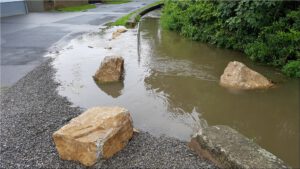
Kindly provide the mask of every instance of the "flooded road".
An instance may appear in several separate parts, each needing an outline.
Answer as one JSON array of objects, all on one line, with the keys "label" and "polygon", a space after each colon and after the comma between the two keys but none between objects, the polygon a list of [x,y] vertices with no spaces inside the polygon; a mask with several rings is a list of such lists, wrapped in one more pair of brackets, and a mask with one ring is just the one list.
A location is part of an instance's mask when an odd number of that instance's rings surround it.
[{"label": "flooded road", "polygon": [[[130,30],[116,39],[111,39],[111,35],[117,28],[104,30],[99,33],[90,33],[72,41],[63,50],[56,54],[50,54],[55,58],[53,65],[57,71],[55,79],[62,84],[58,90],[61,95],[65,96],[76,106],[87,108],[95,106],[122,106],[130,110],[136,128],[149,132],[154,135],[165,135],[188,141],[193,133],[203,126],[210,125],[227,125],[237,130],[294,167],[299,167],[299,81],[285,78],[278,70],[253,63],[240,53],[228,50],[221,49],[185,39],[173,32],[162,30],[158,19],[150,18],[145,18],[141,21],[139,30]],[[245,91],[239,91],[229,90],[219,86],[219,78],[229,61],[239,60],[251,68],[261,73],[276,83],[276,88],[267,90]],[[92,77],[98,68],[103,58],[110,55],[118,55],[123,57],[125,61],[125,73],[123,82],[99,86],[94,82]]]}]

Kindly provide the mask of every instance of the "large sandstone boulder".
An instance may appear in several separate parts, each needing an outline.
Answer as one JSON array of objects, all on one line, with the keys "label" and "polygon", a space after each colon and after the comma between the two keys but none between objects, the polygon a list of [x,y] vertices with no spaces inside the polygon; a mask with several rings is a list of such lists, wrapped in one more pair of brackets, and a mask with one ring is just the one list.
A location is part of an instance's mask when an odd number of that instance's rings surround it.
[{"label": "large sandstone boulder", "polygon": [[267,169],[285,169],[290,168],[281,160],[269,152],[263,149],[252,141],[247,138],[228,126],[218,125],[220,126],[215,126],[204,128],[198,133],[194,136],[189,144],[190,148],[195,151],[201,156],[211,161],[221,168],[240,169],[252,169],[256,168]]},{"label": "large sandstone boulder", "polygon": [[113,82],[121,80],[123,75],[124,67],[124,60],[122,57],[116,56],[108,56],[106,57],[105,57],[101,64],[99,69],[97,71],[93,77],[96,81],[100,83]]},{"label": "large sandstone boulder", "polygon": [[242,63],[235,61],[233,61],[228,64],[224,71],[223,75],[221,76],[220,83],[222,86],[227,87],[241,89],[257,89],[268,88],[272,86],[273,84],[266,78],[262,75],[252,70]]},{"label": "large sandstone boulder", "polygon": [[119,29],[116,30],[118,31],[113,32],[112,37],[112,39],[114,39],[121,35],[123,33],[127,32],[127,29],[123,28],[119,28]]},{"label": "large sandstone boulder", "polygon": [[75,160],[87,166],[91,166],[96,163],[98,159],[102,158],[106,159],[112,156],[125,147],[131,137],[132,139],[133,131],[132,120],[129,113],[126,109],[118,107],[95,107],[88,110],[77,117],[71,120],[68,124],[64,126],[53,134],[53,138],[58,152],[61,159],[66,160]]}]

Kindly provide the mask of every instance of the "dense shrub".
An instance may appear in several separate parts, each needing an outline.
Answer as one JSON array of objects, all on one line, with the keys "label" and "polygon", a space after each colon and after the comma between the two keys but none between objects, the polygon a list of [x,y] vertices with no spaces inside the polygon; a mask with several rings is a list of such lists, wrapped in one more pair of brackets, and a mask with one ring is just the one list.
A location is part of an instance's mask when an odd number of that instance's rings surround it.
[{"label": "dense shrub", "polygon": [[291,77],[300,77],[300,60],[295,60],[297,61],[291,61],[286,64],[283,68],[282,71],[286,74]]},{"label": "dense shrub", "polygon": [[219,47],[229,48],[245,52],[252,60],[265,63],[274,66],[282,68],[283,72],[290,76],[299,77],[300,71],[299,65],[299,61],[294,61],[300,59],[300,1],[250,1],[246,0],[236,1],[224,1],[176,0],[166,0],[161,20],[163,27],[178,32],[184,36],[192,39],[217,45]]}]

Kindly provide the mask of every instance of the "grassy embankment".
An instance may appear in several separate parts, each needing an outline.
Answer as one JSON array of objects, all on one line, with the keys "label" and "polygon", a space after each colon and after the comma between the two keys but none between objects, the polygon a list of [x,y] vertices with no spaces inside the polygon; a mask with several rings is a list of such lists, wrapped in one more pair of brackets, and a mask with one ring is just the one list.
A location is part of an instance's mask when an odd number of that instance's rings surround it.
[{"label": "grassy embankment", "polygon": [[166,0],[163,10],[161,21],[164,28],[178,32],[182,35],[193,40],[214,44],[220,47],[243,51],[248,57],[254,61],[263,63],[280,68],[285,74],[291,77],[300,77],[300,1],[286,1],[282,0],[276,1],[204,1],[187,0],[183,1]]}]

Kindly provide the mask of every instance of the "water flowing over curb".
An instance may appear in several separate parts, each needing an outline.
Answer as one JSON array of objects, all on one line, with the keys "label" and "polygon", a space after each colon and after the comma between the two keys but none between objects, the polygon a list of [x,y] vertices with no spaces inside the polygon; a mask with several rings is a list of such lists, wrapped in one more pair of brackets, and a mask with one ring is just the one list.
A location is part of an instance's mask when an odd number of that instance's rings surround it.
[{"label": "water flowing over curb", "polygon": [[154,4],[141,9],[141,10],[131,16],[130,18],[126,23],[126,27],[130,28],[134,28],[139,21],[140,17],[141,17],[149,12],[153,11],[153,10],[161,8],[164,4],[163,2],[159,2],[159,3]]}]

